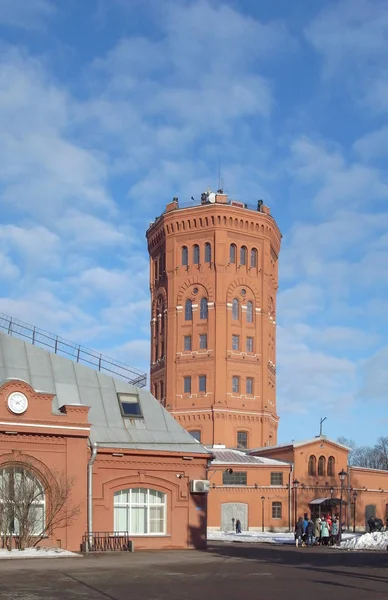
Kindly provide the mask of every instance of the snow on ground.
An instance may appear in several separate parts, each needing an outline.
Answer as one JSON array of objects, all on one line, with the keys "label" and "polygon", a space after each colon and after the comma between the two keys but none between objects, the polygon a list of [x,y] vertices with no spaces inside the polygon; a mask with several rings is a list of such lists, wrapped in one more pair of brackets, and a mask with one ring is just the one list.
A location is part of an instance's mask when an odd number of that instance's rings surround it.
[{"label": "snow on ground", "polygon": [[341,542],[341,548],[345,548],[353,550],[382,550],[384,551],[388,549],[388,532],[375,532],[371,533],[367,533],[358,537]]},{"label": "snow on ground", "polygon": [[[237,534],[233,531],[224,532],[215,530],[208,530],[207,537],[208,541],[240,542],[251,543],[289,544],[295,544],[294,532],[279,532],[275,533],[271,532],[264,532],[256,531],[242,532],[241,534]],[[351,539],[356,535],[351,533],[343,533],[343,539]]]},{"label": "snow on ground", "polygon": [[18,550],[14,549],[11,552],[6,549],[0,549],[0,559],[12,559],[35,558],[49,558],[72,557],[79,557],[82,555],[59,548],[53,548],[37,547],[35,548],[27,548],[23,551]]}]

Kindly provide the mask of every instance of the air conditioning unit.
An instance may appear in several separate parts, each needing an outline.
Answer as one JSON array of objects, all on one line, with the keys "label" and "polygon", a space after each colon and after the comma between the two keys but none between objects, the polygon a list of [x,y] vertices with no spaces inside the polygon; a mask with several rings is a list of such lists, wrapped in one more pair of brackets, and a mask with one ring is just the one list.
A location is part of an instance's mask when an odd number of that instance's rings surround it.
[{"label": "air conditioning unit", "polygon": [[190,485],[190,489],[191,493],[208,493],[210,488],[210,482],[207,480],[191,480]]}]

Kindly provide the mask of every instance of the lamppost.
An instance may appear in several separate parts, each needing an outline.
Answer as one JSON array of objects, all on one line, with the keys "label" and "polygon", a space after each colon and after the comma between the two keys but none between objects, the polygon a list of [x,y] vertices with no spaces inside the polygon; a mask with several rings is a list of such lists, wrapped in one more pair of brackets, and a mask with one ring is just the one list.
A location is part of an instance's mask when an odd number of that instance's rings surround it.
[{"label": "lamppost", "polygon": [[353,494],[353,531],[355,534],[356,526],[356,502],[358,494],[357,491],[354,491]]},{"label": "lamppost", "polygon": [[294,487],[294,501],[295,505],[294,508],[295,512],[294,519],[294,525],[296,528],[297,518],[297,490],[300,482],[296,479],[295,478],[293,483]]},{"label": "lamppost", "polygon": [[265,497],[263,496],[261,496],[262,506],[262,531],[263,533],[265,529],[264,522],[264,503]]},{"label": "lamppost", "polygon": [[333,497],[334,489],[332,486],[330,489],[330,496],[331,500]]},{"label": "lamppost", "polygon": [[341,543],[342,533],[342,512],[343,492],[345,478],[347,477],[347,473],[343,468],[339,474],[338,474],[340,479],[341,487],[340,498],[340,502],[339,529],[339,533],[338,538],[339,544]]}]

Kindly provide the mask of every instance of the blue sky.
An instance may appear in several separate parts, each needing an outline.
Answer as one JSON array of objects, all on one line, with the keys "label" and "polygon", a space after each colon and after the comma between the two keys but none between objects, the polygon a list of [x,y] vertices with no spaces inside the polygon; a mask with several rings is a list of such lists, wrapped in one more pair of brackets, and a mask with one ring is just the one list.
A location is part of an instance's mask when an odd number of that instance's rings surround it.
[{"label": "blue sky", "polygon": [[279,441],[309,437],[318,433],[320,415],[329,417],[324,431],[333,438],[343,434],[367,445],[387,432],[388,354],[387,336],[388,226],[388,69],[388,0],[300,1],[136,0],[0,0],[0,287],[0,310],[147,370],[149,354],[148,261],[144,231],[174,195],[185,201],[218,184],[218,167],[221,163],[225,191],[231,196],[251,203],[262,197],[269,204],[283,234],[277,314],[278,332],[277,350]]}]

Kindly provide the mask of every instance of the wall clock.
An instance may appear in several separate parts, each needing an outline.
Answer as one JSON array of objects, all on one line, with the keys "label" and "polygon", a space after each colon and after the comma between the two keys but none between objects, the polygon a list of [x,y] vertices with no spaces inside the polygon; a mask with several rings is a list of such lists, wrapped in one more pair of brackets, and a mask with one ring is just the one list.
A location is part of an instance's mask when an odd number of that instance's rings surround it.
[{"label": "wall clock", "polygon": [[12,392],[8,397],[7,402],[9,410],[16,414],[23,414],[27,410],[28,406],[28,399],[23,393],[19,392]]}]

